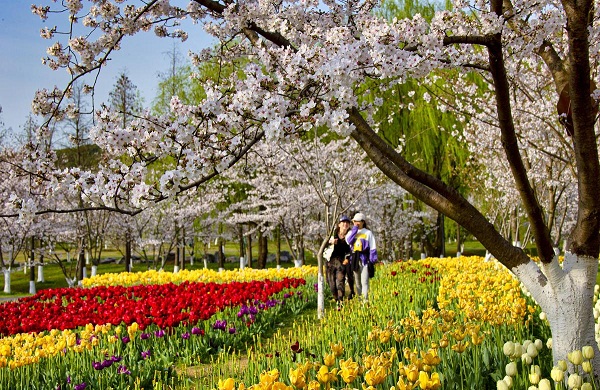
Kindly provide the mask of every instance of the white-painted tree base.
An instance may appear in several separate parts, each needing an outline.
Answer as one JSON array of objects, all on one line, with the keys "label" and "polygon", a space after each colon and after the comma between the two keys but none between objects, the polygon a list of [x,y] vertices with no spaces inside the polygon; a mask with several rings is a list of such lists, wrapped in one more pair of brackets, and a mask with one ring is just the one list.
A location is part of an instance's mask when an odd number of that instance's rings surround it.
[{"label": "white-painted tree base", "polygon": [[32,294],[36,294],[36,288],[35,281],[30,281],[29,284],[29,293]]},{"label": "white-painted tree base", "polygon": [[9,268],[10,269],[5,269],[3,270],[4,274],[4,293],[11,294],[11,269]]},{"label": "white-painted tree base", "polygon": [[175,265],[177,266],[174,266],[173,274],[174,273],[178,273],[179,271],[179,266]]},{"label": "white-painted tree base", "polygon": [[532,261],[511,269],[546,314],[551,328],[553,360],[555,365],[561,360],[567,360],[567,354],[572,351],[581,349],[585,346],[592,346],[596,355],[592,362],[596,375],[600,374],[600,353],[595,337],[595,320],[593,314],[593,303],[594,289],[598,268],[598,259],[575,255],[567,251],[562,266],[558,263],[558,256],[555,256],[551,263],[538,265]]},{"label": "white-painted tree base", "polygon": [[45,282],[44,273],[44,266],[40,265],[38,265],[38,273],[37,282]]},{"label": "white-painted tree base", "polygon": [[318,272],[318,279],[317,284],[318,288],[317,303],[317,309],[318,319],[320,319],[324,317],[324,278],[322,272]]},{"label": "white-painted tree base", "polygon": [[92,265],[91,270],[91,277],[93,277],[97,275],[97,268],[99,268],[95,265]]}]

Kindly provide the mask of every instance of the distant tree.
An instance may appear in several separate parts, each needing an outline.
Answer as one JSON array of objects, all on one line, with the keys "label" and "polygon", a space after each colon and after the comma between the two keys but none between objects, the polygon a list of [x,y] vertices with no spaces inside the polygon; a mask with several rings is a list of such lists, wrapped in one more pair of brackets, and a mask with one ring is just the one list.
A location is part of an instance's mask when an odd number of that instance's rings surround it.
[{"label": "distant tree", "polygon": [[184,102],[189,103],[190,77],[190,67],[182,65],[182,59],[176,43],[174,41],[172,50],[165,55],[169,58],[169,70],[159,73],[159,78],[158,93],[153,102],[153,109],[159,113],[164,113],[168,112],[171,99],[173,96],[177,96]]},{"label": "distant tree", "polygon": [[126,127],[136,115],[142,111],[143,100],[140,95],[137,86],[130,80],[125,71],[122,71],[119,76],[112,90],[109,94],[109,101],[110,107],[121,115],[121,126]]}]

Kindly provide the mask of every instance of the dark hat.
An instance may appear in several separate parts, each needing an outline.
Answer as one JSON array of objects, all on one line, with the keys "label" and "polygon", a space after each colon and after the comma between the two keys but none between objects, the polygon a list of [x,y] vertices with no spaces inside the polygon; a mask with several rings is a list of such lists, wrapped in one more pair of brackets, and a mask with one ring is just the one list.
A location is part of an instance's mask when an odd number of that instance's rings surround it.
[{"label": "dark hat", "polygon": [[339,222],[351,222],[351,221],[348,216],[344,215],[343,214],[340,218]]}]

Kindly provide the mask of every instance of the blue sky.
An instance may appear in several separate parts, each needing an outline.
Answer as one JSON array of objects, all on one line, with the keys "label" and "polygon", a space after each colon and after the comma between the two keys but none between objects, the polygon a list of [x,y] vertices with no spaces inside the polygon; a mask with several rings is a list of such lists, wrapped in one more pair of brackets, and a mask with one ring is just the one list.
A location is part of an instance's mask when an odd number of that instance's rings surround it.
[{"label": "blue sky", "polygon": [[[45,23],[36,15],[32,14],[30,8],[31,4],[57,6],[54,2],[47,0],[0,0],[0,75],[0,105],[2,109],[0,116],[5,126],[16,131],[24,124],[30,111],[31,103],[36,90],[42,88],[52,89],[55,85],[61,87],[67,84],[68,76],[64,70],[53,71],[41,63],[41,58],[46,55],[46,48],[55,41],[42,39],[39,35],[40,29],[46,26],[50,27],[66,21],[65,16],[50,18]],[[159,73],[168,71],[169,64],[168,53],[173,50],[173,40],[169,38],[157,38],[152,31],[125,38],[121,50],[113,53],[111,63],[102,70],[96,89],[96,104],[108,100],[108,94],[120,73],[126,71],[132,82],[137,86],[145,100],[145,104],[150,104],[155,97]],[[208,46],[210,42],[200,25],[193,25],[192,30],[188,30],[190,38],[184,43],[179,42],[177,46],[183,60],[187,61],[187,53],[190,49],[196,51]]]}]

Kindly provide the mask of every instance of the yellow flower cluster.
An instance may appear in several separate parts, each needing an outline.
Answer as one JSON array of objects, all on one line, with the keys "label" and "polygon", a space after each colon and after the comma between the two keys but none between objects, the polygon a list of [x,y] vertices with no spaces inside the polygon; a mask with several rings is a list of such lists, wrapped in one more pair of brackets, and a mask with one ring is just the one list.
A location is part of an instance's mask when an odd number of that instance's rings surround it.
[{"label": "yellow flower cluster", "polygon": [[305,278],[317,275],[318,268],[314,266],[304,266],[300,267],[275,269],[256,269],[246,268],[242,270],[238,269],[233,270],[217,271],[207,269],[197,270],[182,270],[176,273],[164,271],[148,270],[148,271],[132,273],[111,273],[99,275],[84,279],[82,283],[84,287],[107,286],[129,286],[147,284],[153,284],[180,283],[185,281],[209,283],[226,283],[234,281],[248,281],[272,279],[293,278]]},{"label": "yellow flower cluster", "polygon": [[[65,354],[69,351],[78,353],[97,347],[100,343],[103,336],[110,340],[109,332],[120,328],[113,329],[112,324],[100,325],[95,325],[89,324],[77,334],[74,330],[64,330],[62,331],[54,329],[49,332],[31,333],[23,333],[0,339],[0,367],[7,367],[11,369],[39,362],[41,359],[61,354]],[[128,327],[127,331],[131,339],[138,333],[138,324],[134,323]]]},{"label": "yellow flower cluster", "polygon": [[[437,299],[439,309],[453,309],[461,312],[465,319],[479,322],[483,322],[493,325],[522,323],[523,319],[532,312],[523,295],[519,281],[512,276],[507,269],[494,263],[487,262],[481,257],[467,257],[458,261],[451,259],[431,259],[432,266],[443,271]],[[466,268],[470,269],[468,273],[463,272]]]}]

